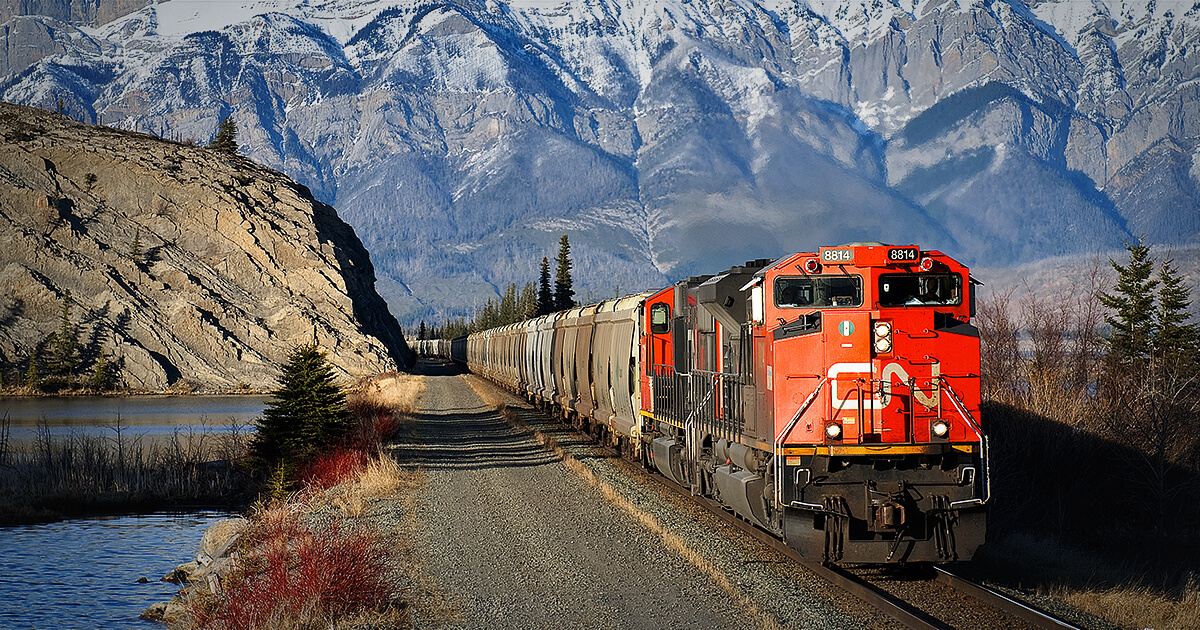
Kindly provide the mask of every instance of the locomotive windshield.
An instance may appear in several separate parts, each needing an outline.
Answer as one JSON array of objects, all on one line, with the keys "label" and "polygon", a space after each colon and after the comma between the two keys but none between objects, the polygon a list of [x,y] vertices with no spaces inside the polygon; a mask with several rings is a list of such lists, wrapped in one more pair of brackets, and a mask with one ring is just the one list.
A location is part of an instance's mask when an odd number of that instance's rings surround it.
[{"label": "locomotive windshield", "polygon": [[776,308],[836,307],[856,307],[862,305],[862,276],[815,276],[779,277],[774,282],[774,297]]},{"label": "locomotive windshield", "polygon": [[880,278],[878,303],[882,307],[903,306],[907,305],[928,306],[932,305],[937,306],[958,305],[962,304],[962,283],[961,276],[957,274],[883,274]]}]

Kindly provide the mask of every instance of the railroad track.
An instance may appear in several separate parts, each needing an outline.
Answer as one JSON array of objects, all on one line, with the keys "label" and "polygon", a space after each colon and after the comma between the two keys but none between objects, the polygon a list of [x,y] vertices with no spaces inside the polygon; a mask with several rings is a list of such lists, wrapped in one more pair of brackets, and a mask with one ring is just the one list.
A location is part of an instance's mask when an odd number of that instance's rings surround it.
[{"label": "railroad track", "polygon": [[[875,608],[904,626],[913,630],[954,630],[956,627],[919,608],[847,569],[817,562],[805,558],[780,540],[723,509],[718,505],[700,497],[691,496],[689,492],[671,481],[645,470],[646,476],[672,492],[690,498],[721,520]],[[1019,622],[1015,627],[1049,630],[1082,630],[1081,628],[944,568],[934,567],[935,578],[931,581],[950,587],[965,597],[975,601]],[[959,628],[979,627],[973,624]]]},{"label": "railroad track", "polygon": [[996,616],[1007,617],[1010,623],[978,623],[978,619],[953,625],[893,594],[850,570],[813,561],[804,557],[781,540],[736,516],[715,503],[691,493],[672,481],[657,475],[625,457],[615,448],[595,444],[616,460],[625,463],[629,473],[652,480],[666,490],[693,501],[720,520],[880,611],[903,626],[916,630],[949,630],[986,627],[1009,628],[1033,628],[1043,630],[1082,630],[1081,628],[942,567],[933,567],[933,578],[915,581],[947,586],[984,609],[985,619],[992,621]]}]

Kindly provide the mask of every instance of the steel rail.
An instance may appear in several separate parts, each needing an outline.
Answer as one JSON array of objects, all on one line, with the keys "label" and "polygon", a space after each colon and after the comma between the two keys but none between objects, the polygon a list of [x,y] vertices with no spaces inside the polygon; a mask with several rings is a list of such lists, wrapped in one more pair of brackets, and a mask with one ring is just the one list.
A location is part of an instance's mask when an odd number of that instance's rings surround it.
[{"label": "steel rail", "polygon": [[1049,630],[1081,630],[1080,628],[1057,618],[995,590],[972,581],[939,567],[934,567],[936,571],[936,580],[949,586],[968,596],[988,604],[1037,627]]}]

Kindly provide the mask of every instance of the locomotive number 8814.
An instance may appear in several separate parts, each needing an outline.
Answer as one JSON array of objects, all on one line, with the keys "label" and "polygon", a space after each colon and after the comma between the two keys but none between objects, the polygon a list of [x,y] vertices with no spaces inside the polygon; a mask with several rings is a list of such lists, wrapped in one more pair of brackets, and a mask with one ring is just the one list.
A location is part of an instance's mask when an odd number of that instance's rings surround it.
[{"label": "locomotive number 8814", "polygon": [[769,261],[757,260],[716,275],[689,278],[661,290],[586,306],[420,348],[425,353],[451,354],[474,371],[551,408],[651,468],[782,538],[812,560],[860,563],[968,560],[983,540],[989,488],[987,442],[979,423],[979,337],[971,322],[974,301],[969,269],[940,252],[876,243],[855,243]]}]

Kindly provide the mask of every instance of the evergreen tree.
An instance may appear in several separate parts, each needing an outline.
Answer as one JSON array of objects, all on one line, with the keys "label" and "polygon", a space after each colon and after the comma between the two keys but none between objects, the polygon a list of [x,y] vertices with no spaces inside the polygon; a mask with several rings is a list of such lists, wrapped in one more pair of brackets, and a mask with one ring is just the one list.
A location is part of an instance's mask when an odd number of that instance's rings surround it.
[{"label": "evergreen tree", "polygon": [[74,301],[69,289],[66,293],[60,319],[60,325],[58,331],[53,335],[50,346],[50,355],[48,369],[52,376],[68,379],[78,370],[78,348],[77,331],[71,320],[71,307]]},{"label": "evergreen tree", "polygon": [[335,385],[333,370],[326,360],[326,353],[313,344],[299,347],[291,352],[286,363],[282,366],[277,388],[272,391],[262,417],[257,424],[257,434],[252,445],[252,453],[261,466],[274,466],[281,460],[307,457],[320,449],[334,444],[343,438],[352,426],[345,404],[345,394]]},{"label": "evergreen tree", "polygon": [[39,364],[40,358],[37,348],[35,347],[29,358],[29,362],[25,377],[25,386],[32,390],[39,390],[41,385],[41,379],[39,371]]},{"label": "evergreen tree", "polygon": [[111,364],[108,360],[106,352],[101,349],[94,365],[89,381],[89,385],[93,390],[100,391],[110,391],[113,387],[115,379],[115,375]]},{"label": "evergreen tree", "polygon": [[500,321],[499,307],[494,300],[489,299],[480,313],[476,316],[473,327],[474,330],[485,330],[502,325]]},{"label": "evergreen tree", "polygon": [[130,259],[136,264],[140,264],[143,254],[143,248],[140,233],[140,226],[135,233],[135,237],[130,246],[129,253]]},{"label": "evergreen tree", "polygon": [[518,299],[519,313],[518,320],[522,320],[531,319],[539,316],[537,291],[533,282],[527,282],[523,288]]},{"label": "evergreen tree", "polygon": [[1158,280],[1159,287],[1157,308],[1154,319],[1154,334],[1153,345],[1155,353],[1170,365],[1177,366],[1195,361],[1200,348],[1200,331],[1195,323],[1189,324],[1190,291],[1175,267],[1172,259],[1167,258],[1161,264]]},{"label": "evergreen tree", "polygon": [[568,235],[564,234],[560,240],[560,250],[556,260],[557,265],[554,296],[554,310],[565,310],[575,307],[574,297],[575,293],[572,287],[570,248]]},{"label": "evergreen tree", "polygon": [[500,325],[507,325],[518,321],[517,296],[516,287],[515,283],[509,283],[506,288],[505,292],[500,304],[499,315]]},{"label": "evergreen tree", "polygon": [[217,131],[212,141],[207,147],[218,151],[230,154],[238,154],[239,148],[236,140],[237,132],[237,127],[231,116],[227,116],[219,123]]},{"label": "evergreen tree", "polygon": [[541,262],[539,273],[539,282],[537,298],[537,313],[539,316],[549,314],[555,312],[554,304],[554,295],[550,283],[550,275],[548,258],[544,256]]},{"label": "evergreen tree", "polygon": [[1119,273],[1113,294],[1102,293],[1098,296],[1101,304],[1113,311],[1112,315],[1106,315],[1105,320],[1113,329],[1107,343],[1109,347],[1108,360],[1118,365],[1128,365],[1141,362],[1148,357],[1154,332],[1154,291],[1158,281],[1151,278],[1153,271],[1153,262],[1149,257],[1149,247],[1140,241],[1135,245],[1125,244],[1130,256],[1129,262],[1123,266],[1110,259],[1110,264]]},{"label": "evergreen tree", "polygon": [[417,340],[422,340],[429,339],[430,337],[429,331],[426,326],[426,323],[422,320],[420,323],[417,335]]}]

